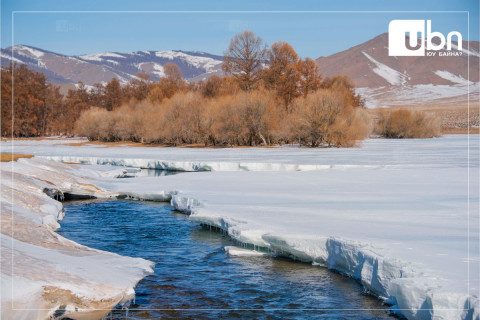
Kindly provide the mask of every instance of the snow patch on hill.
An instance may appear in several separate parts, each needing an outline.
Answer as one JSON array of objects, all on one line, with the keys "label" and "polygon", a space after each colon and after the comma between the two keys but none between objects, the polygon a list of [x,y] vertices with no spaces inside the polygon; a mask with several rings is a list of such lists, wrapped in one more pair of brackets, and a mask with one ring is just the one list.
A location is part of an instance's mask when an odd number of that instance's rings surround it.
[{"label": "snow patch on hill", "polygon": [[40,58],[44,56],[44,52],[38,50],[31,47],[20,45],[19,46],[15,46],[15,52],[22,55],[29,57]]},{"label": "snow patch on hill", "polygon": [[436,75],[442,78],[457,84],[467,85],[468,84],[472,85],[474,83],[458,75],[456,75],[444,70],[438,70],[434,72]]},{"label": "snow patch on hill", "polygon": [[106,61],[109,63],[116,65],[119,65],[119,62],[117,61],[107,59]]},{"label": "snow patch on hill", "polygon": [[376,73],[378,75],[383,78],[392,85],[403,85],[407,82],[408,78],[408,75],[402,73],[389,67],[386,65],[381,63],[373,58],[365,52],[362,51],[363,55],[376,65],[377,66],[371,70]]},{"label": "snow patch on hill", "polygon": [[6,54],[2,53],[1,53],[0,57],[3,59],[7,59],[11,61],[19,63],[23,63],[22,61],[16,58]]},{"label": "snow patch on hill", "polygon": [[[365,98],[367,108],[371,108],[397,106],[417,104],[446,104],[451,103],[450,100],[457,101],[459,105],[466,102],[469,96],[471,103],[478,101],[480,92],[480,83],[469,82],[465,80],[467,83],[451,85],[442,85],[424,84],[409,86],[394,86],[371,88],[356,88],[356,92]],[[447,75],[450,79],[460,82],[461,79],[453,78]]]},{"label": "snow patch on hill", "polygon": [[158,57],[165,58],[171,60],[176,58],[181,59],[198,68],[202,68],[209,72],[213,71],[215,67],[222,63],[221,61],[213,59],[208,57],[204,57],[189,55],[185,53],[177,51],[159,51],[154,54]]},{"label": "snow patch on hill", "polygon": [[153,64],[153,69],[152,73],[156,74],[157,76],[161,78],[161,77],[165,77],[164,67],[156,63]]},{"label": "snow patch on hill", "polygon": [[[462,48],[462,52],[466,53],[468,55],[473,56],[480,57],[480,53],[477,52],[471,49],[469,50],[463,47]],[[452,43],[452,48],[457,49],[458,51],[458,46]]]},{"label": "snow patch on hill", "polygon": [[91,54],[79,56],[81,58],[86,60],[97,61],[104,61],[106,57],[107,58],[125,58],[125,56],[119,54],[108,52],[103,53]]}]

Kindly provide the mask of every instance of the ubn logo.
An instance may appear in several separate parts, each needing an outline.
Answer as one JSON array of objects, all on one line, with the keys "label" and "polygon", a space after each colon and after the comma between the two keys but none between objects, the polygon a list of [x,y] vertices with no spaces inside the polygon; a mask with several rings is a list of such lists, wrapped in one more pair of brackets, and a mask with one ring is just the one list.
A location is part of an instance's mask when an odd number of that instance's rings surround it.
[{"label": "ubn logo", "polygon": [[[389,24],[389,29],[388,33],[389,41],[389,56],[425,56],[425,51],[428,50],[438,51],[443,49],[446,42],[447,46],[447,50],[452,50],[452,37],[456,35],[458,45],[456,49],[460,51],[462,50],[462,36],[460,32],[454,31],[448,33],[447,38],[440,32],[431,32],[431,20],[426,20],[426,40],[425,37],[425,20],[392,20]],[[441,43],[433,43],[432,38],[438,38]],[[407,40],[407,35],[409,39]]]}]

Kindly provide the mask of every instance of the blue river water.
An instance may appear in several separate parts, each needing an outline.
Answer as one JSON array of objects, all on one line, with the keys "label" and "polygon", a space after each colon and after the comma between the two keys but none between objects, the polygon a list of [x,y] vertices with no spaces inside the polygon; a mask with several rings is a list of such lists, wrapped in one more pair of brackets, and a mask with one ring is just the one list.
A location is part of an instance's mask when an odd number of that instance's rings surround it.
[{"label": "blue river water", "polygon": [[175,212],[168,204],[119,200],[90,200],[65,202],[66,215],[57,233],[83,245],[124,255],[145,258],[156,263],[154,274],[142,279],[136,288],[136,299],[127,309],[117,308],[106,318],[119,319],[392,319],[381,301],[364,293],[360,284],[351,279],[323,268],[280,258],[248,257],[228,257],[222,249],[233,242],[220,232],[205,229],[189,220],[188,216]]}]

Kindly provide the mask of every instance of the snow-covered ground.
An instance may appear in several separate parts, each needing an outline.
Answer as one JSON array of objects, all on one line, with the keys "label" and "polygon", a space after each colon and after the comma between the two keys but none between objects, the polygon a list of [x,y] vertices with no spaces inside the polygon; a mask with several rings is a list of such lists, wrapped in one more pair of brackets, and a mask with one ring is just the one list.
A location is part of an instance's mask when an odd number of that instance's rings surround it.
[{"label": "snow-covered ground", "polygon": [[[334,168],[359,167],[370,167],[374,168],[404,166],[443,166],[454,167],[467,165],[468,137],[464,135],[453,135],[435,139],[404,140],[366,139],[359,148],[332,148],[316,149],[291,146],[275,148],[225,148],[221,149],[193,148],[114,147],[98,144],[75,146],[68,145],[64,139],[28,140],[1,141],[0,146],[2,152],[12,152],[30,154],[66,162],[80,162],[90,164],[104,164],[185,171],[241,171],[318,170]],[[471,135],[471,144],[472,148],[477,145],[478,137]],[[471,151],[471,162],[478,159],[478,155]],[[86,142],[81,139],[71,139],[75,142]]]},{"label": "snow-covered ground", "polygon": [[[245,149],[205,149],[120,147],[108,148],[96,145],[71,146],[50,141],[1,142],[2,152],[32,153],[38,156],[31,159],[22,159],[13,166],[25,174],[33,176],[48,169],[62,176],[54,182],[65,192],[92,194],[103,197],[122,196],[145,200],[170,201],[176,209],[189,214],[192,220],[223,229],[235,240],[261,252],[289,256],[299,260],[334,269],[359,280],[370,293],[386,299],[401,313],[409,319],[479,319],[479,171],[478,136],[457,135],[425,140],[366,140],[361,148],[347,149],[310,149],[294,147]],[[113,179],[123,173],[117,169],[113,174],[99,169],[98,165],[104,163],[189,171],[209,171],[158,177],[141,177],[130,179]],[[68,165],[52,162],[45,158],[67,161],[79,161],[95,165]],[[229,255],[249,255],[244,249],[225,247]],[[77,184],[68,182],[68,175],[90,187],[86,190]],[[40,178],[52,181],[47,171]],[[51,225],[56,221],[44,220]]]}]

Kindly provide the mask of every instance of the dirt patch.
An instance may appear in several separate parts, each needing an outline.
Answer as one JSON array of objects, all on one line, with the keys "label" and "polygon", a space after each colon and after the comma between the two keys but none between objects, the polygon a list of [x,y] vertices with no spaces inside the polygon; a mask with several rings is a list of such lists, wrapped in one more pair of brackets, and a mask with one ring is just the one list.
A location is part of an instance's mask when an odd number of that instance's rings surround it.
[{"label": "dirt patch", "polygon": [[34,156],[30,154],[19,154],[5,153],[1,153],[0,156],[0,162],[5,162],[16,161],[21,158],[31,158]]},{"label": "dirt patch", "polygon": [[92,141],[85,141],[83,142],[76,142],[63,144],[61,145],[74,146],[87,146],[92,145],[106,148],[109,147],[128,146],[135,145],[136,143],[129,141],[108,142]]}]

